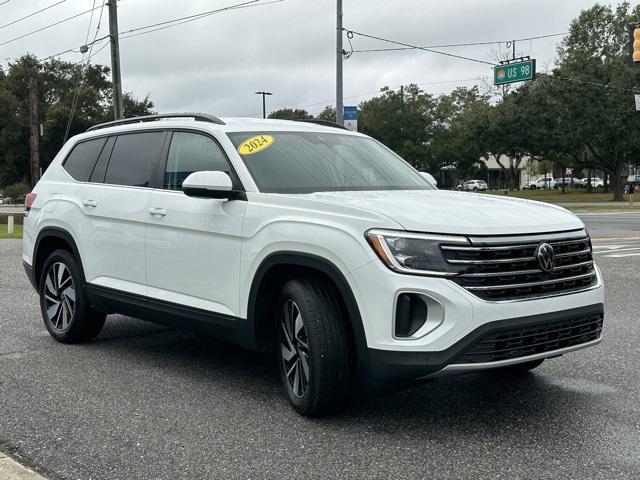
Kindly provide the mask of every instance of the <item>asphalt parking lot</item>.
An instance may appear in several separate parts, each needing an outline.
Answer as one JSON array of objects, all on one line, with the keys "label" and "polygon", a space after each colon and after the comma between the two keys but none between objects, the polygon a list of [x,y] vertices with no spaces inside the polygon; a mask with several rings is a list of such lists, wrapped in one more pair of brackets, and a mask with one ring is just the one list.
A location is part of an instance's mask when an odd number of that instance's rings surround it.
[{"label": "asphalt parking lot", "polygon": [[600,346],[548,361],[534,372],[516,380],[486,373],[438,380],[394,395],[375,398],[339,417],[313,420],[300,417],[287,406],[272,359],[216,341],[166,329],[119,315],[110,316],[100,338],[87,345],[61,345],[51,339],[42,324],[37,299],[22,270],[19,240],[0,240],[0,449],[51,479],[339,478],[478,478],[543,479],[640,478],[640,237],[640,217],[631,215],[620,221],[617,216],[583,217],[593,233],[595,255],[606,281],[605,340]]}]

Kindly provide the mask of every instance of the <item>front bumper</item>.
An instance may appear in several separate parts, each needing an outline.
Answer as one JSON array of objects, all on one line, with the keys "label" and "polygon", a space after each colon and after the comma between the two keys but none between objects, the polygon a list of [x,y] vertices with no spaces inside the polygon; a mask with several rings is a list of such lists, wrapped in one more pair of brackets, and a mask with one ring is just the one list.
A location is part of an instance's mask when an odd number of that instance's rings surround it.
[{"label": "front bumper", "polygon": [[[601,332],[603,316],[603,304],[597,304],[588,306],[550,313],[490,322],[479,327],[447,349],[441,351],[415,352],[368,349],[368,370],[367,379],[378,382],[401,381],[410,381],[502,367],[544,358],[554,357],[583,348],[596,345],[602,341]],[[485,341],[489,337],[493,341]]]},{"label": "front bumper", "polygon": [[[441,375],[497,367],[560,355],[574,349],[586,347],[599,342],[599,337],[585,339],[582,346],[561,344],[549,351],[528,351],[516,358],[493,358],[486,362],[481,361],[472,366],[465,362],[462,367],[457,357],[481,336],[505,328],[522,328],[572,319],[577,315],[603,315],[604,291],[601,274],[596,266],[597,284],[585,290],[550,297],[510,301],[489,301],[481,299],[450,280],[439,278],[399,274],[391,271],[379,261],[374,261],[350,272],[348,279],[360,311],[366,339],[367,348],[359,353],[360,374],[366,379],[387,382],[394,380],[414,380],[433,375],[437,372]],[[445,317],[437,327],[415,338],[394,338],[395,299],[401,294],[406,292],[421,294],[432,298],[442,305]]]}]

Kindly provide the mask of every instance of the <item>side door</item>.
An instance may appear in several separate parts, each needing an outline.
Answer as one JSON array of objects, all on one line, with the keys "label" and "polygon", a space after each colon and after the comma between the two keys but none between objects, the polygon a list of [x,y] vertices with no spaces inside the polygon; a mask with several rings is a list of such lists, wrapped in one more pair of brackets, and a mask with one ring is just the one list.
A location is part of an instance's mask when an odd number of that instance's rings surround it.
[{"label": "side door", "polygon": [[146,131],[123,134],[112,137],[107,141],[93,170],[89,182],[83,186],[81,200],[85,220],[82,224],[85,275],[88,283],[137,295],[147,295],[145,261],[147,206],[151,192],[151,185],[157,174],[166,135],[166,131]]},{"label": "side door", "polygon": [[148,202],[147,223],[147,266],[148,296],[160,301],[231,316],[237,316],[239,309],[239,272],[241,249],[241,232],[247,201],[239,200],[209,199],[188,197],[182,191],[182,183],[189,174],[196,171],[225,171],[231,176],[235,189],[242,189],[229,161],[220,145],[213,137],[201,132],[185,130],[177,130],[170,133],[164,161],[157,180],[157,188],[152,191]]}]

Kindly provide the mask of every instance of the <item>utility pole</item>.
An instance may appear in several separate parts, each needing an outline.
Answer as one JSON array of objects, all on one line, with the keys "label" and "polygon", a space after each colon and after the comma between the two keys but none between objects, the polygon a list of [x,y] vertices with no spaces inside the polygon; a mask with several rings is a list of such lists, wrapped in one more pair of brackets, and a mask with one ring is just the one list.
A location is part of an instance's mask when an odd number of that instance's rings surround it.
[{"label": "utility pole", "polygon": [[269,96],[273,95],[273,93],[264,91],[259,91],[254,93],[257,95],[262,95],[262,104],[263,114],[263,118],[266,119],[266,103],[265,98],[268,94]]},{"label": "utility pole", "polygon": [[28,83],[29,97],[29,116],[30,134],[29,138],[30,156],[30,179],[32,189],[36,184],[40,177],[39,139],[40,128],[39,127],[39,118],[38,87],[35,73],[31,73]]},{"label": "utility pole", "polygon": [[337,0],[337,15],[336,38],[336,123],[340,125],[344,125],[344,114],[343,91],[343,47],[342,43],[343,33],[343,21],[342,0]]},{"label": "utility pole", "polygon": [[114,119],[117,120],[123,118],[123,111],[122,88],[120,62],[119,41],[117,11],[117,0],[109,0],[108,4],[109,10],[109,30],[110,36],[111,58],[112,79],[113,89],[113,97]]}]

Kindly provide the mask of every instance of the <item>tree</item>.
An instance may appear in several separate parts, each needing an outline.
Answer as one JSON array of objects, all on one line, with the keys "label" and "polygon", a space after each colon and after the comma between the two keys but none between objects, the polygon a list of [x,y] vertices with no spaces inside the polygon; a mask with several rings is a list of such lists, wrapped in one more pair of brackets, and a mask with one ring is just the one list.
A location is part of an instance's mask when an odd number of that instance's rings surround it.
[{"label": "tree", "polygon": [[434,134],[429,144],[429,161],[428,170],[433,173],[444,167],[455,167],[462,176],[473,175],[481,166],[479,159],[486,153],[479,136],[481,132],[480,123],[485,124],[484,118],[491,107],[488,102],[488,97],[479,93],[478,86],[469,89],[461,87],[457,88],[450,94],[438,96],[435,118]]},{"label": "tree", "polygon": [[426,93],[414,85],[409,85],[397,91],[392,90],[386,86],[381,91],[381,95],[361,103],[359,109],[359,130],[375,138],[383,143],[418,168],[426,168],[429,164],[429,150],[428,145],[434,133],[435,113],[437,102],[432,95]]},{"label": "tree", "polygon": [[334,122],[336,121],[336,111],[335,107],[331,106],[327,106],[315,117],[319,120],[329,121]]},{"label": "tree", "polygon": [[[97,65],[82,66],[57,59],[41,63],[33,55],[25,55],[9,63],[6,69],[0,68],[0,186],[27,180],[29,156],[28,138],[29,128],[28,93],[28,79],[34,76],[38,84],[40,120],[44,128],[44,135],[40,140],[41,168],[45,169],[60,149],[68,130],[69,137],[82,132],[91,126],[112,119],[110,71],[108,67]],[[129,92],[124,96],[125,116],[135,116],[153,113],[153,105],[148,96],[139,101]],[[72,106],[76,97],[76,107],[70,122]]]},{"label": "tree", "polygon": [[309,114],[306,110],[302,109],[283,108],[272,112],[268,116],[268,118],[273,119],[293,120],[304,119],[312,119],[313,115]]},{"label": "tree", "polygon": [[559,66],[554,71],[554,78],[571,85],[564,89],[562,113],[565,127],[575,129],[570,134],[574,150],[573,155],[584,165],[604,170],[609,176],[615,201],[624,199],[622,190],[629,162],[640,156],[640,142],[636,133],[640,128],[640,119],[634,108],[633,93],[640,85],[640,72],[626,64],[627,25],[640,17],[640,5],[631,10],[629,2],[623,2],[616,7],[598,4],[583,12],[572,22],[569,34],[558,48]]}]

